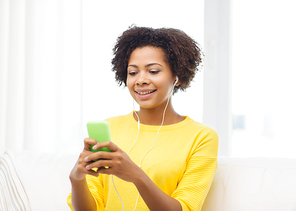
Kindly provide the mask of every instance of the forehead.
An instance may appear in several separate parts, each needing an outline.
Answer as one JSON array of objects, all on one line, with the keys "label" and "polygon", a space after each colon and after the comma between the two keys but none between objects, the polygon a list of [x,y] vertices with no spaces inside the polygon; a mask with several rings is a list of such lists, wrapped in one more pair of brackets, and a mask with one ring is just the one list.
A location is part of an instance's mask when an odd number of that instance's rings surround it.
[{"label": "forehead", "polygon": [[158,47],[144,46],[146,47],[137,48],[133,51],[132,52],[129,59],[129,64],[135,62],[142,63],[159,62],[166,63],[165,60],[165,55],[162,49]]}]

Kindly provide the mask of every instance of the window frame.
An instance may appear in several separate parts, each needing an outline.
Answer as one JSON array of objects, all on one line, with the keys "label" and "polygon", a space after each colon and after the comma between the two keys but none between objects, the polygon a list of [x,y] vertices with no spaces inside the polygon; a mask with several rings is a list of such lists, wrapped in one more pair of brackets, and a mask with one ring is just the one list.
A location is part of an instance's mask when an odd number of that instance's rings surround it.
[{"label": "window frame", "polygon": [[216,129],[219,135],[220,142],[219,151],[219,156],[230,156],[232,125],[231,84],[232,86],[231,75],[232,72],[231,67],[231,36],[232,0],[226,0],[222,1],[218,0],[204,0],[204,51],[205,55],[204,64],[204,83],[203,116],[203,122]]}]

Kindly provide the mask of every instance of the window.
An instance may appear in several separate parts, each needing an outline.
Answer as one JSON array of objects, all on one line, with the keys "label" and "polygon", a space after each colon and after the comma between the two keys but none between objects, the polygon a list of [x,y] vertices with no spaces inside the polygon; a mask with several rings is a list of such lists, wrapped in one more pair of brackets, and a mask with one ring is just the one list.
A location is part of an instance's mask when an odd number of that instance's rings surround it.
[{"label": "window", "polygon": [[296,54],[296,33],[295,26],[296,14],[294,10],[296,3],[290,0],[277,1],[257,0],[245,1],[241,0],[237,0],[233,2],[233,15],[232,22],[233,26],[232,55],[232,100],[233,122],[233,132],[231,144],[231,156],[238,156],[296,157],[296,138],[294,132],[296,128],[296,96],[295,92],[296,88],[295,78],[296,74],[296,66],[295,62]]}]

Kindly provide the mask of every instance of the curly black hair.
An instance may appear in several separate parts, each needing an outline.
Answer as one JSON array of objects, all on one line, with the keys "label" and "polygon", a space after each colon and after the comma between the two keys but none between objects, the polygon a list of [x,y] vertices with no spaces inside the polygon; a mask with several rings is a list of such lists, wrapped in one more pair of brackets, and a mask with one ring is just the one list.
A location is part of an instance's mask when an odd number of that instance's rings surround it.
[{"label": "curly black hair", "polygon": [[131,26],[128,30],[124,31],[121,36],[119,36],[113,50],[112,69],[115,73],[115,78],[119,85],[126,84],[128,63],[131,53],[137,48],[148,46],[161,48],[164,52],[166,61],[169,64],[174,76],[178,76],[181,85],[175,87],[174,94],[180,89],[183,91],[188,88],[202,62],[203,54],[197,42],[195,41],[182,31],[177,29],[169,28],[163,28],[155,29],[148,27],[143,27]]}]

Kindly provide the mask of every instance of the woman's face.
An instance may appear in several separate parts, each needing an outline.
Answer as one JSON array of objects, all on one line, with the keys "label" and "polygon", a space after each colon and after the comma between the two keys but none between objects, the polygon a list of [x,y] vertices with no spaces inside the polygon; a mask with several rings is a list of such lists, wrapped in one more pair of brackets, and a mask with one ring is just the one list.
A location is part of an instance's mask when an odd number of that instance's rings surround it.
[{"label": "woman's face", "polygon": [[131,94],[134,99],[140,106],[142,108],[150,109],[165,105],[168,99],[171,95],[175,78],[168,63],[165,60],[165,55],[163,49],[149,46],[140,48],[136,48],[131,54],[128,64],[127,73],[127,86]]}]

